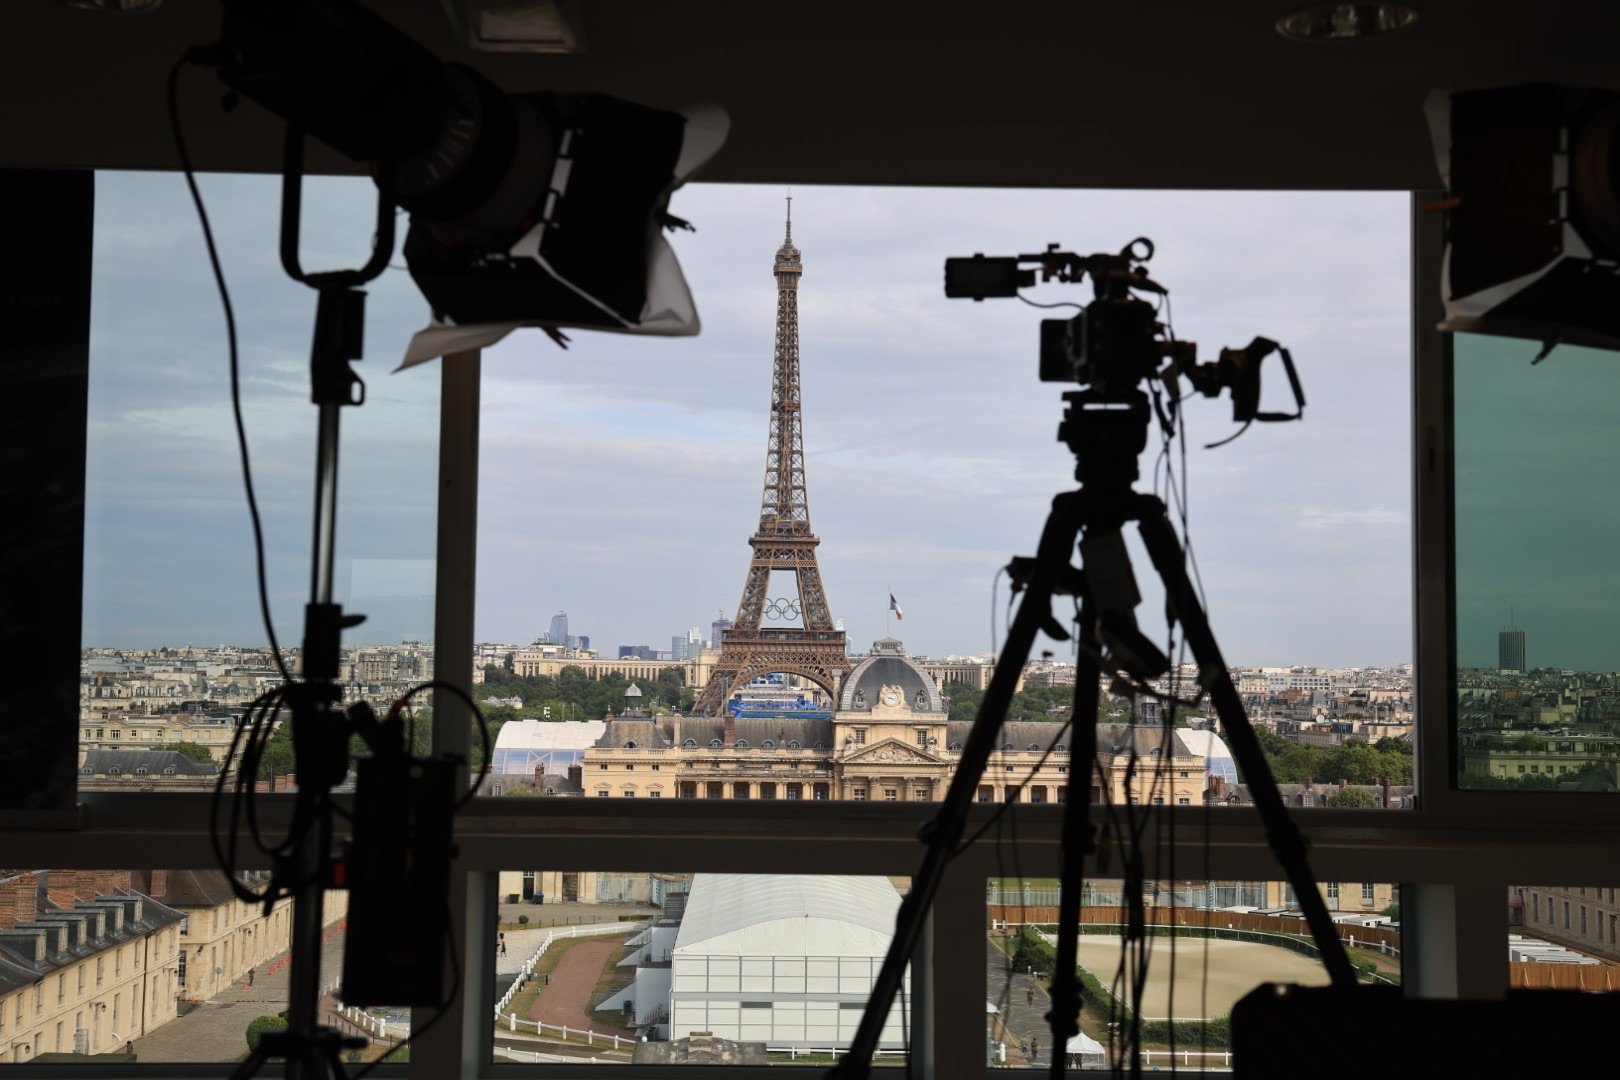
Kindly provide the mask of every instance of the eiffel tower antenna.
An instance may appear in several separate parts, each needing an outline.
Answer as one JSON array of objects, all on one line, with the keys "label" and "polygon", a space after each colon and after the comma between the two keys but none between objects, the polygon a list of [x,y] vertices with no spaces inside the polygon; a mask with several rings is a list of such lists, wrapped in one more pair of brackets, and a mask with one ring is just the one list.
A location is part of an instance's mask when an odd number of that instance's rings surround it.
[{"label": "eiffel tower antenna", "polygon": [[[768,446],[759,525],[749,542],[753,552],[732,628],[723,631],[716,668],[694,706],[695,714],[722,715],[731,695],[756,676],[772,673],[796,674],[818,685],[836,700],[841,679],[852,668],[846,656],[844,632],[836,627],[823,588],[816,559],[819,540],[811,530],[805,475],[800,390],[797,292],[802,270],[801,253],[791,240],[791,199],[788,195],[785,239],[773,262],[778,294]],[[768,598],[772,570],[794,574],[798,600]],[[798,619],[802,626],[781,628],[762,626],[765,618]]]}]

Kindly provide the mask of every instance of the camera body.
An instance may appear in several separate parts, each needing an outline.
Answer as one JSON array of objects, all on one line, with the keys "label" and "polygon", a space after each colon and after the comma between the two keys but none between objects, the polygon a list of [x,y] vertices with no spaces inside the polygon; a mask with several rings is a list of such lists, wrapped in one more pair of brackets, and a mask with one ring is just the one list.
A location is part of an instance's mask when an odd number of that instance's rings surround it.
[{"label": "camera body", "polygon": [[1161,344],[1157,338],[1158,326],[1154,306],[1136,298],[1107,298],[1094,301],[1073,319],[1049,319],[1041,321],[1039,373],[1040,381],[1088,384],[1113,390],[1128,389],[1155,375],[1161,360]]},{"label": "camera body", "polygon": [[[1143,265],[1153,257],[1154,245],[1146,238],[1136,238],[1118,252],[1080,256],[1049,244],[1045,252],[1012,256],[948,258],[945,263],[946,298],[1012,297],[1040,282],[1078,283],[1089,276],[1095,296],[1074,318],[1041,320],[1038,376],[1045,382],[1073,383],[1091,388],[1085,394],[1093,412],[1103,403],[1135,403],[1141,385],[1157,382],[1170,392],[1159,419],[1168,428],[1174,423],[1180,399],[1179,379],[1185,377],[1195,391],[1209,398],[1230,390],[1234,421],[1241,424],[1301,419],[1305,399],[1290,354],[1275,342],[1257,335],[1245,348],[1222,348],[1218,360],[1199,363],[1195,343],[1176,339],[1158,320],[1159,308],[1140,294],[1168,295],[1168,290],[1149,278]],[[1280,356],[1294,398],[1294,411],[1261,411],[1260,363],[1274,352]]]}]

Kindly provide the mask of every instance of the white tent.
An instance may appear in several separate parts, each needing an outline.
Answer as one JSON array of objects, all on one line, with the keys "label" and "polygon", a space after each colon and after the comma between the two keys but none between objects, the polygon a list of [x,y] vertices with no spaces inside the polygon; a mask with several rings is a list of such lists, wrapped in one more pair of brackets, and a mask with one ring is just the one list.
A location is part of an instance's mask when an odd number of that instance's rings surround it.
[{"label": "white tent", "polygon": [[[671,1037],[680,1038],[693,1030],[737,1040],[765,1042],[773,1047],[834,1048],[848,1046],[890,941],[901,896],[883,877],[696,874],[672,954]],[[884,1030],[882,1046],[902,1046],[901,1010],[896,1005]]]},{"label": "white tent", "polygon": [[1079,1060],[1071,1063],[1083,1066],[1101,1066],[1106,1064],[1106,1052],[1102,1044],[1082,1033],[1077,1033],[1066,1042],[1065,1050],[1071,1059],[1078,1057]]}]

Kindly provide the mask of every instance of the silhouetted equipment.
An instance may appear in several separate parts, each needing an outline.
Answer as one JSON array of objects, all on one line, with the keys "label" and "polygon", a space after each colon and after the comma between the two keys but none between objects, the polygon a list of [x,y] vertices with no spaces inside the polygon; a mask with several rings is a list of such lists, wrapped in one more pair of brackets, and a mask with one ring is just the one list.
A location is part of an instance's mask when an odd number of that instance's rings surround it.
[{"label": "silhouetted equipment", "polygon": [[[1534,1075],[1582,1075],[1613,1056],[1613,1032],[1620,1023],[1620,998],[1613,994],[1557,990],[1509,990],[1503,1000],[1433,1000],[1406,998],[1397,987],[1360,986],[1348,994],[1336,988],[1264,984],[1235,1003],[1231,1015],[1234,1075],[1242,1080],[1259,1080],[1308,1075],[1314,1080],[1362,1080],[1381,1071],[1421,1077],[1457,1076],[1478,1080],[1521,1080]],[[1517,1036],[1527,1030],[1558,1036],[1526,1039]]]},{"label": "silhouetted equipment", "polygon": [[1558,342],[1620,349],[1620,100],[1620,92],[1547,83],[1432,96],[1429,111],[1439,165],[1449,196],[1440,206],[1448,212],[1443,287],[1446,316],[1441,329],[1534,339],[1543,343],[1542,357]]},{"label": "silhouetted equipment", "polygon": [[[1161,382],[1169,392],[1166,424],[1174,420],[1180,395],[1176,379],[1184,375],[1196,391],[1210,398],[1231,390],[1234,422],[1299,420],[1306,402],[1289,351],[1260,336],[1242,349],[1222,349],[1216,361],[1198,363],[1195,342],[1176,340],[1160,321],[1158,308],[1137,294],[1165,295],[1168,291],[1148,277],[1144,264],[1153,258],[1154,246],[1147,238],[1136,238],[1117,254],[1101,253],[1081,257],[1050,244],[1044,253],[1002,257],[949,258],[945,265],[945,291],[948,298],[1010,297],[1041,282],[1078,283],[1089,276],[1096,295],[1075,318],[1041,320],[1039,366],[1041,381],[1090,384],[1094,391],[1112,394],[1127,391],[1144,382]],[[1261,362],[1274,352],[1281,356],[1296,406],[1293,412],[1260,411]]]},{"label": "silhouetted equipment", "polygon": [[353,0],[223,0],[224,16],[219,44],[193,53],[234,90],[353,160],[367,163],[385,198],[412,215],[404,251],[411,274],[436,312],[453,323],[514,323],[666,334],[696,334],[699,322],[683,277],[661,231],[687,225],[667,212],[671,194],[724,137],[724,119],[715,109],[704,113],[694,140],[686,115],[594,94],[506,93],[470,67],[445,62]]},{"label": "silhouetted equipment", "polygon": [[[1020,264],[1033,262],[1044,280],[1093,281],[1096,298],[1074,319],[1042,331],[1042,376],[1083,385],[1062,395],[1067,405],[1058,436],[1075,454],[1078,489],[1056,495],[1033,558],[1015,557],[1008,568],[1014,593],[1024,593],[944,799],[921,835],[927,851],[900,908],[896,929],[850,1047],[831,1074],[841,1080],[865,1077],[947,863],[963,840],[966,819],[989,759],[1001,742],[999,730],[1039,632],[1064,641],[1070,634],[1052,613],[1054,599],[1071,596],[1078,602],[1075,689],[1068,775],[1090,777],[1096,766],[1096,725],[1103,672],[1142,693],[1170,669],[1170,660],[1137,626],[1135,611],[1142,601],[1122,532],[1133,522],[1164,586],[1167,616],[1198,663],[1197,687],[1211,699],[1273,849],[1335,988],[1352,989],[1357,979],[1306,860],[1307,842],[1289,817],[1187,570],[1185,554],[1161,499],[1132,490],[1155,411],[1166,436],[1173,429],[1181,375],[1210,397],[1227,388],[1244,399],[1242,420],[1296,419],[1304,405],[1291,360],[1283,353],[1299,411],[1288,415],[1258,412],[1258,359],[1276,346],[1268,341],[1216,362],[1198,364],[1193,344],[1174,340],[1138,292],[1166,293],[1141,266],[1154,254],[1152,242],[1138,238],[1116,255],[1075,256],[1051,246],[1043,255],[947,260],[947,297],[1012,296],[1035,280]],[[1057,949],[1051,991],[1051,1046],[1065,1046],[1077,1033],[1081,994],[1076,961],[1084,861],[1098,849],[1086,783],[1064,802]],[[1140,843],[1124,842],[1119,874],[1135,892],[1126,905],[1140,914],[1142,883],[1152,876]],[[1145,928],[1140,917],[1130,920],[1124,937],[1139,940]],[[1063,1055],[1052,1055],[1051,1076],[1064,1076]]]}]

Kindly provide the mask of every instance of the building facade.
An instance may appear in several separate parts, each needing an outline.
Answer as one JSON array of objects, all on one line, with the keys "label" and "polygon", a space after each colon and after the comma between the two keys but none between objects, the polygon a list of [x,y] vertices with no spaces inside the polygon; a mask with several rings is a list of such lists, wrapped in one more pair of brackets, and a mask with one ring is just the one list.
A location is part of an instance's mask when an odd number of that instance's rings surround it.
[{"label": "building facade", "polygon": [[[923,665],[907,656],[900,640],[882,638],[845,679],[832,716],[650,717],[630,715],[609,719],[605,733],[584,753],[582,783],[586,798],[688,798],[880,801],[938,801],[954,773],[972,722],[951,722],[937,681]],[[1175,732],[1147,726],[1099,725],[1098,761],[1113,801],[1198,806],[1205,786],[1206,764]],[[1068,739],[1061,723],[1017,721],[1003,725],[1001,749],[989,761],[978,788],[978,802],[1065,802],[1069,789]],[[1100,781],[1087,784],[1092,801],[1103,798]],[[1139,764],[1133,771],[1129,766],[1133,751]]]},{"label": "building facade", "polygon": [[184,915],[131,888],[129,871],[53,871],[17,872],[0,881],[0,1063],[26,1062],[42,1054],[121,1054],[128,1042],[176,1017]]}]

